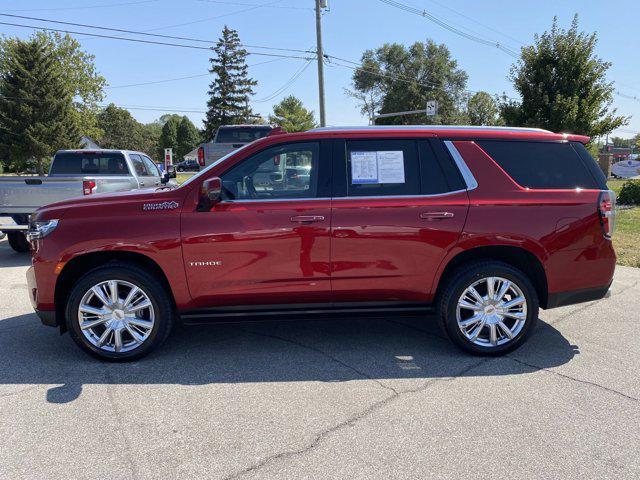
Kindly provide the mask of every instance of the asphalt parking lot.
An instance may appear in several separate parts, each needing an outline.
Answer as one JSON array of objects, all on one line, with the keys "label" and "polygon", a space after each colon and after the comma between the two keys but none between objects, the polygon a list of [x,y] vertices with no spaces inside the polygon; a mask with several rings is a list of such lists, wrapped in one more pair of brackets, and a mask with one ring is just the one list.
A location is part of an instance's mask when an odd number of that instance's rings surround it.
[{"label": "asphalt parking lot", "polygon": [[618,267],[611,299],[542,312],[540,326],[527,345],[507,357],[491,359],[463,355],[445,340],[430,318],[349,319],[180,328],[156,354],[132,364],[106,364],[87,357],[65,336],[40,324],[28,301],[24,276],[30,257],[13,253],[5,240],[0,241],[0,478],[135,478],[279,479],[574,478],[640,478],[640,269]]}]

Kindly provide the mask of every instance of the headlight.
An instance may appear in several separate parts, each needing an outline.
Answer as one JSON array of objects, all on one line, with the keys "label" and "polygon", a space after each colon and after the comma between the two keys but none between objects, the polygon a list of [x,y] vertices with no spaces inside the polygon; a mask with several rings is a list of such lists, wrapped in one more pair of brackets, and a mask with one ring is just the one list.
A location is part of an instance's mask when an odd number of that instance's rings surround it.
[{"label": "headlight", "polygon": [[35,222],[31,222],[27,234],[27,238],[29,241],[43,238],[49,234],[57,227],[58,223],[58,219],[47,220],[49,221]]}]

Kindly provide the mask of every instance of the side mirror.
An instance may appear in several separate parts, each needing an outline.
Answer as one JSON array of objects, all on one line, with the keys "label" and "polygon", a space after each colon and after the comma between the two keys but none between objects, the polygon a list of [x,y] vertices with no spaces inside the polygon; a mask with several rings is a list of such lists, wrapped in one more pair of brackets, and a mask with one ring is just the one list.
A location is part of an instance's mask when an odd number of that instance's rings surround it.
[{"label": "side mirror", "polygon": [[221,201],[222,189],[222,180],[218,177],[214,177],[204,181],[202,184],[200,191],[198,205],[198,211],[209,211],[213,206]]},{"label": "side mirror", "polygon": [[169,183],[168,182],[170,178],[170,174],[166,171],[162,173],[161,182],[163,184]]}]

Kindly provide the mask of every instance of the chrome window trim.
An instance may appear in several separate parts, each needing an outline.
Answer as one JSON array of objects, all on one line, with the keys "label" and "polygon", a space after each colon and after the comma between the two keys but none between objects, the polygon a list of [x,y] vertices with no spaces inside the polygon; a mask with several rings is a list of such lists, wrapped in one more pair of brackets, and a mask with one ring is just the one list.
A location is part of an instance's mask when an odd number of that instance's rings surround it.
[{"label": "chrome window trim", "polygon": [[224,200],[220,203],[242,203],[251,202],[255,203],[262,202],[280,202],[303,201],[311,201],[342,200],[356,200],[379,199],[393,199],[422,198],[440,197],[445,196],[462,193],[468,191],[465,189],[458,190],[434,194],[402,195],[390,195],[368,196],[351,196],[329,197],[290,198],[288,199],[250,199],[228,200]]},{"label": "chrome window trim", "polygon": [[460,172],[467,187],[467,190],[472,190],[478,187],[478,183],[462,157],[455,146],[452,141],[446,140],[443,142],[446,147],[454,160]]}]

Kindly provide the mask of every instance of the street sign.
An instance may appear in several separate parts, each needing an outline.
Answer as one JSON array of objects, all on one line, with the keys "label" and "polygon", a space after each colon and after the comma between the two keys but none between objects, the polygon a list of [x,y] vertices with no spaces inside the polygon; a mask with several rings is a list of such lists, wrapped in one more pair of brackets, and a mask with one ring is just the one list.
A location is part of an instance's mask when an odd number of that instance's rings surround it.
[{"label": "street sign", "polygon": [[426,108],[426,115],[429,116],[435,116],[437,115],[438,103],[436,100],[429,100],[431,101],[427,101]]},{"label": "street sign", "polygon": [[165,168],[169,167],[168,166],[173,164],[172,156],[173,156],[172,152],[172,148],[165,148],[164,151],[164,160]]}]

